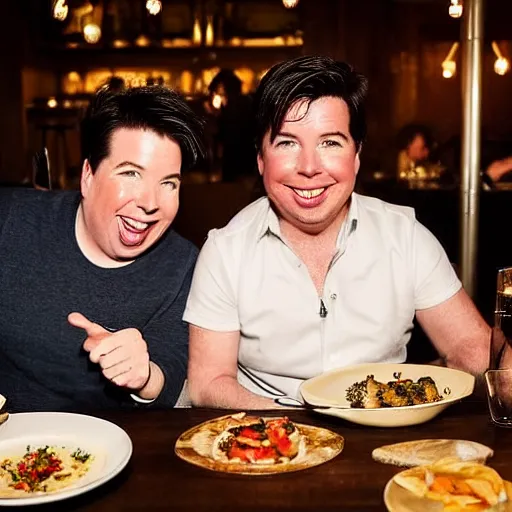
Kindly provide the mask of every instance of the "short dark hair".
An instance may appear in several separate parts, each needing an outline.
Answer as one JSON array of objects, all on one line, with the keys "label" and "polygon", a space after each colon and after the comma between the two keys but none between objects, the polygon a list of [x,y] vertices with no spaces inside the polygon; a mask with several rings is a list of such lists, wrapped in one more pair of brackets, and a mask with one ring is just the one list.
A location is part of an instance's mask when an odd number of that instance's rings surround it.
[{"label": "short dark hair", "polygon": [[270,130],[271,142],[275,139],[289,110],[297,101],[304,100],[310,103],[322,97],[337,97],[345,101],[348,107],[350,116],[349,130],[359,151],[366,136],[366,123],[364,105],[364,100],[367,90],[367,81],[365,77],[357,72],[349,65],[326,56],[303,56],[273,66],[262,79],[255,93],[256,145],[260,151],[265,134]]},{"label": "short dark hair", "polygon": [[182,170],[191,169],[205,154],[203,139],[203,121],[190,108],[185,101],[178,93],[163,86],[152,86],[148,87],[137,87],[114,91],[106,87],[101,88],[95,95],[81,124],[81,142],[83,159],[88,161],[94,173],[100,164],[109,154],[112,135],[114,131],[121,128],[151,130],[160,135],[175,140],[179,145],[182,156]]}]

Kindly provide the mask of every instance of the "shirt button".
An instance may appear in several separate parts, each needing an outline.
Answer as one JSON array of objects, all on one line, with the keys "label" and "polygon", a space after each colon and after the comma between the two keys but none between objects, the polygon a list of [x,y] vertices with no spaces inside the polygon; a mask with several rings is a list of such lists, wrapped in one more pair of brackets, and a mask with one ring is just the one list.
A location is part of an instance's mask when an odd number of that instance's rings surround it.
[{"label": "shirt button", "polygon": [[330,295],[330,297],[332,300],[336,300],[337,298],[337,294],[333,293]]}]

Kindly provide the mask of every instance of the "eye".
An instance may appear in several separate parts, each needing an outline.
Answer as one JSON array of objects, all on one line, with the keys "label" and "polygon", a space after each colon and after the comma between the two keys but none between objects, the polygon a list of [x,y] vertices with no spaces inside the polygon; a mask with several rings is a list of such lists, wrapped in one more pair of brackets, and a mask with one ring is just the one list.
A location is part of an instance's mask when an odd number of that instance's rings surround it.
[{"label": "eye", "polygon": [[278,142],[277,142],[276,146],[279,147],[290,147],[295,144],[295,141],[289,140],[282,140]]},{"label": "eye", "polygon": [[165,187],[170,189],[171,190],[176,190],[178,187],[178,182],[176,181],[166,181],[162,183]]},{"label": "eye", "polygon": [[329,140],[325,140],[322,142],[322,146],[327,147],[342,147],[341,143],[339,141],[331,139],[327,139]]},{"label": "eye", "polygon": [[120,173],[121,176],[125,176],[131,178],[137,177],[139,175],[138,171],[132,170],[125,170]]}]

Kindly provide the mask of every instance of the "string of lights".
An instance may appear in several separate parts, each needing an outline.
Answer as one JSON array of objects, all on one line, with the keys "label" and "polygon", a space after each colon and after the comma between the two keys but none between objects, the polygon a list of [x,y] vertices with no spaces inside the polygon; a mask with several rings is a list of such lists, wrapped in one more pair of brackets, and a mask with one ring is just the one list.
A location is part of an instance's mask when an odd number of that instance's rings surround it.
[{"label": "string of lights", "polygon": [[[65,0],[54,0],[53,5],[53,17],[60,21],[64,21],[67,17],[69,12],[69,8]],[[146,8],[149,14],[153,15],[157,15],[161,12],[163,7],[161,0],[146,0]],[[295,8],[298,4],[300,0],[282,0],[283,6],[288,9]],[[452,0],[452,2],[462,1],[460,0]]]},{"label": "string of lights", "polygon": [[[447,56],[443,61],[441,65],[442,69],[442,74],[444,78],[451,78],[456,75],[457,63],[456,65],[455,57],[460,43],[455,42],[452,46]],[[496,57],[494,64],[494,71],[499,75],[505,75],[510,69],[510,63],[508,59],[504,57],[496,41],[492,41],[492,49]],[[451,0],[448,9],[448,14],[453,18],[460,18],[463,13],[463,0]]]},{"label": "string of lights", "polygon": [[[99,25],[93,22],[87,22],[83,28],[83,35],[86,42],[92,44],[96,44],[101,38],[101,29]],[[52,14],[55,19],[62,22],[65,21],[69,13],[69,7],[66,2],[66,0],[53,0]],[[149,14],[155,16],[161,13],[163,8],[162,1],[160,0],[146,0],[146,8]],[[282,0],[283,6],[288,9],[296,8],[300,0]],[[194,26],[194,35],[196,32],[198,27]],[[206,32],[211,31],[211,27],[209,25]],[[208,41],[208,32],[205,37]]]},{"label": "string of lights", "polygon": [[[456,54],[459,47],[459,42],[454,42],[450,50],[446,57],[441,64],[443,77],[448,79],[454,77],[456,74],[457,65],[455,59]],[[504,57],[497,42],[493,41],[491,44],[492,49],[496,57],[494,64],[494,69],[495,73],[501,76],[505,75],[510,69],[510,63],[508,59]]]},{"label": "string of lights", "polygon": [[449,15],[453,18],[459,18],[462,16],[463,12],[463,4],[462,0],[450,0],[450,4],[448,10]]}]

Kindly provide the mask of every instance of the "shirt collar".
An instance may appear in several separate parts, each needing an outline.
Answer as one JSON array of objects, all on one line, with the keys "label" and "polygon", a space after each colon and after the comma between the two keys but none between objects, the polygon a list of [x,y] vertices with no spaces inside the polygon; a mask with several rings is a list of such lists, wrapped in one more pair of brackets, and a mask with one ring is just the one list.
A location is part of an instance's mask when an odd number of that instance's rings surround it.
[{"label": "shirt collar", "polygon": [[[351,203],[345,220],[343,223],[337,238],[336,246],[338,250],[344,251],[349,237],[354,233],[357,228],[358,220],[358,201],[356,192],[351,194]],[[267,197],[268,205],[268,209],[266,219],[262,224],[258,234],[258,241],[267,235],[271,234],[281,239],[281,232],[278,217]]]},{"label": "shirt collar", "polygon": [[349,239],[352,234],[356,231],[358,223],[358,198],[356,193],[352,193],[351,197],[351,201],[347,215],[345,220],[342,225],[336,241],[336,247],[339,252],[344,252],[346,248]]}]

